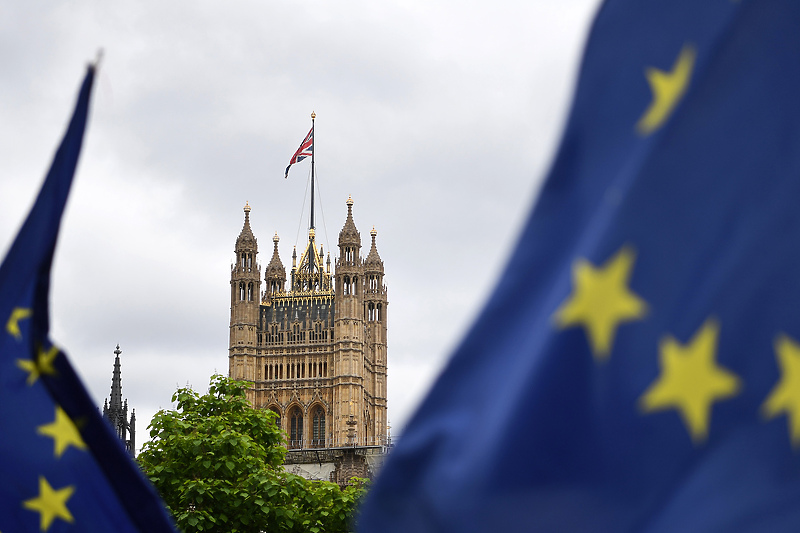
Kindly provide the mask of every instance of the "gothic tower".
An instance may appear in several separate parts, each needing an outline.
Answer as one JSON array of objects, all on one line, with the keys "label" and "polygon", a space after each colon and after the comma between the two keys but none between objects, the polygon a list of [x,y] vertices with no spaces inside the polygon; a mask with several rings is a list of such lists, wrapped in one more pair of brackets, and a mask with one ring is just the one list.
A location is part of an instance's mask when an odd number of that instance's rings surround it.
[{"label": "gothic tower", "polygon": [[361,238],[352,217],[353,198],[348,197],[347,203],[348,213],[345,223],[339,234],[338,246],[340,254],[336,262],[336,302],[334,346],[336,355],[334,360],[335,386],[334,402],[339,408],[341,415],[335,422],[336,437],[346,443],[349,429],[354,438],[361,442],[364,430],[364,422],[359,415],[364,409],[363,395],[364,381],[362,370],[364,366],[364,355],[363,276],[363,263],[360,256]]},{"label": "gothic tower", "polygon": [[231,365],[237,368],[236,374],[242,379],[255,380],[255,358],[257,351],[257,333],[260,299],[260,267],[257,263],[257,241],[253,234],[249,221],[250,207],[248,202],[244,208],[245,218],[243,227],[236,241],[235,250],[236,261],[231,270],[231,308],[229,353]]},{"label": "gothic tower", "polygon": [[118,344],[115,350],[115,360],[112,379],[110,403],[108,398],[104,401],[103,416],[110,424],[124,444],[126,449],[132,457],[135,453],[135,411],[132,411],[130,419],[128,419],[128,409],[127,400],[122,400],[122,388],[120,354],[122,353]]},{"label": "gothic tower", "polygon": [[[364,398],[367,405],[363,410],[365,423],[366,439],[369,440],[374,437],[370,432],[374,428],[388,426],[386,389],[387,369],[386,351],[387,329],[386,314],[388,301],[386,287],[383,283],[384,266],[376,247],[377,232],[374,227],[371,231],[371,248],[364,262],[364,304],[366,321],[365,373],[369,378],[364,384]],[[377,416],[375,421],[370,420],[371,415]]]},{"label": "gothic tower", "polygon": [[379,446],[387,444],[386,394],[386,288],[383,282],[384,267],[375,244],[376,231],[372,231],[372,246],[366,260],[361,258],[361,238],[353,220],[352,199],[348,198],[346,221],[339,235],[339,257],[335,262],[335,273],[331,273],[331,259],[316,242],[316,233],[312,221],[307,243],[298,260],[297,249],[293,253],[289,279],[278,252],[279,237],[275,234],[272,257],[264,272],[265,290],[260,294],[260,268],[255,261],[257,246],[249,222],[250,205],[245,206],[245,224],[235,246],[237,264],[232,268],[229,376],[252,382],[247,398],[255,408],[270,409],[278,415],[278,423],[284,431],[290,448],[327,448],[350,445]]}]

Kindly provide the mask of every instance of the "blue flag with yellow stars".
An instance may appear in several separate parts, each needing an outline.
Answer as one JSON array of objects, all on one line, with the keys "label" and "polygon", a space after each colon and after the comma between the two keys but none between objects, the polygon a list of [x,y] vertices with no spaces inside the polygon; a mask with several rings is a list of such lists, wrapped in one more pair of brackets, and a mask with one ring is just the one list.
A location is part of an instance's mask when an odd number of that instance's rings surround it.
[{"label": "blue flag with yellow stars", "polygon": [[48,294],[51,265],[60,223],[82,144],[95,68],[90,66],[81,88],[73,116],[37,199],[0,268],[0,434],[0,532],[173,532],[173,526],[157,495],[141,474],[108,424],[102,418],[62,351],[48,337],[49,323]]},{"label": "blue flag with yellow stars", "polygon": [[367,499],[359,525],[362,532],[530,531],[543,532],[795,532],[800,530],[800,30],[800,3],[795,0],[608,0],[600,7],[589,36],[566,129],[548,178],[492,296],[406,428]]}]

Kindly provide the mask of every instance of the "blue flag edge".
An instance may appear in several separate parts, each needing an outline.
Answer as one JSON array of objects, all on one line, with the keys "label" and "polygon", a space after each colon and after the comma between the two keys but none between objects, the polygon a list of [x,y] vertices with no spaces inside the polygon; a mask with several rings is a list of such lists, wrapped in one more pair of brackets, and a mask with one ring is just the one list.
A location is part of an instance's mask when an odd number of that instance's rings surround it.
[{"label": "blue flag edge", "polygon": [[[487,345],[486,331],[491,329],[492,318],[502,313],[504,307],[515,295],[515,283],[524,282],[526,277],[519,269],[519,263],[529,264],[533,257],[526,244],[537,240],[541,225],[533,223],[542,210],[558,207],[558,196],[564,192],[554,185],[555,170],[570,156],[566,142],[573,123],[581,112],[578,108],[581,86],[586,83],[584,72],[599,20],[615,7],[613,0],[608,0],[599,6],[583,50],[581,63],[569,113],[561,134],[557,151],[549,168],[539,196],[535,199],[496,283],[481,309],[468,328],[445,365],[408,422],[407,428],[415,426],[421,419],[430,419],[430,411],[442,411],[442,384],[457,382],[460,375],[468,373],[471,353],[498,349]],[[380,477],[390,470],[425,471],[426,465],[442,461],[448,454],[447,446],[453,437],[449,427],[439,427],[435,432],[426,420],[424,431],[408,437],[405,432],[398,443],[399,452],[395,459],[390,455],[375,485],[368,495],[363,506],[365,520],[359,522],[359,531],[378,531],[375,525],[385,525],[378,517],[388,511],[387,515],[396,519],[398,510],[406,509],[409,501],[395,502],[389,501],[399,486],[391,486],[384,476],[383,485]],[[543,261],[541,252],[534,260],[543,270],[545,278],[554,279],[558,277],[554,272],[560,271],[562,277],[569,277],[571,263],[589,234],[597,233],[606,222],[599,200],[588,209],[582,224],[586,231],[573,234],[571,244],[562,248],[563,254]],[[697,59],[696,75],[685,96],[672,113],[673,117],[678,115],[694,90],[702,84],[702,77],[708,73],[706,67],[713,61],[719,47],[733,37],[735,27],[754,9],[752,2],[742,2],[735,16],[729,18],[720,32],[715,35],[712,50]],[[622,195],[662,142],[669,138],[671,119],[637,150],[629,154],[629,163],[615,179],[615,185],[622,189]],[[404,515],[404,519],[417,522],[402,524],[421,531],[444,531],[453,526],[442,523],[434,505],[427,508],[425,500],[415,499],[417,516]],[[402,488],[407,490],[409,486],[419,487],[420,477],[409,484],[409,477],[402,476]],[[564,299],[554,295],[552,288],[545,298],[547,302]],[[654,510],[654,521],[660,509],[669,505],[671,501],[667,500]],[[650,524],[646,520],[636,525],[645,530]],[[593,228],[585,223],[591,220],[600,223]],[[406,447],[403,441],[415,440]],[[422,459],[423,464],[414,464],[417,459]],[[550,316],[542,308],[541,313]]]},{"label": "blue flag edge", "polygon": [[[75,172],[83,142],[96,67],[89,65],[67,130],[57,151],[38,196],[0,268],[0,316],[10,316],[14,303],[22,300],[25,289],[35,283],[31,339],[50,347],[52,343],[49,338],[49,291],[51,266],[61,220]],[[155,489],[127,453],[118,437],[100,414],[63,351],[59,350],[62,357],[56,357],[54,364],[57,376],[42,375],[41,379],[53,399],[80,428],[81,436],[131,522],[142,531],[163,532],[176,532],[171,518]],[[35,249],[38,255],[32,258],[25,244],[32,241],[47,243]],[[26,264],[38,265],[36,269],[25,268]],[[35,346],[30,345],[31,355],[35,355]]]}]

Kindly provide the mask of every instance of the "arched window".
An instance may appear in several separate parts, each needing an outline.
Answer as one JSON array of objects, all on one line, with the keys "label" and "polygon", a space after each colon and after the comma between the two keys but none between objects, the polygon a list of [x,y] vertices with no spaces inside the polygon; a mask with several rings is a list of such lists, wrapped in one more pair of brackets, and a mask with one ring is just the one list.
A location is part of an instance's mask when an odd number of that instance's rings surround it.
[{"label": "arched window", "polygon": [[253,284],[251,281],[248,285],[247,296],[248,301],[253,301]]},{"label": "arched window", "polygon": [[325,447],[325,414],[323,408],[318,406],[313,410],[312,443],[312,447]]},{"label": "arched window", "polygon": [[250,271],[251,271],[252,267],[252,254],[247,254],[247,270]]},{"label": "arched window", "polygon": [[244,301],[245,299],[245,286],[243,282],[240,282],[239,286],[240,292],[240,300]]},{"label": "arched window", "polygon": [[350,294],[350,278],[347,276],[345,276],[344,279],[343,287],[344,295],[346,295]]},{"label": "arched window", "polygon": [[382,304],[379,303],[378,305],[377,303],[376,318],[378,321],[382,320]]},{"label": "arched window", "polygon": [[280,427],[281,429],[281,419],[280,412],[277,407],[274,406],[269,409],[277,415],[275,419],[275,423],[279,429]]},{"label": "arched window", "polygon": [[290,432],[289,448],[302,448],[303,420],[302,413],[298,407],[294,407],[290,413],[289,417],[290,419]]}]

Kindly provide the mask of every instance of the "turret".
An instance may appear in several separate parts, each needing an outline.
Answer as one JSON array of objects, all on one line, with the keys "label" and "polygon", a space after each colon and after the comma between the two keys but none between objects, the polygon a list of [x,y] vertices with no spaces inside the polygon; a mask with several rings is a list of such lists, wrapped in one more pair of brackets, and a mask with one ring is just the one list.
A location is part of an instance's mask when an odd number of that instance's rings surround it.
[{"label": "turret", "polygon": [[339,247],[340,255],[336,261],[335,274],[336,278],[335,339],[335,346],[338,356],[335,360],[334,371],[341,381],[341,385],[337,387],[335,401],[341,417],[336,422],[334,438],[339,442],[346,442],[350,430],[356,429],[358,442],[364,442],[363,432],[366,427],[364,412],[364,369],[365,333],[363,289],[364,269],[363,262],[360,256],[361,238],[353,220],[352,210],[353,200],[349,197],[347,201],[348,214],[344,225],[339,234]]},{"label": "turret", "polygon": [[374,227],[370,233],[372,239],[370,252],[364,262],[365,290],[365,313],[368,321],[383,321],[385,313],[386,301],[386,289],[383,284],[384,266],[376,247],[376,240],[377,232]]},{"label": "turret", "polygon": [[265,269],[264,277],[265,285],[264,302],[266,303],[270,301],[273,295],[281,294],[285,291],[286,271],[279,256],[278,247],[279,239],[277,231],[273,238],[274,248],[272,257],[269,263]]},{"label": "turret", "polygon": [[376,241],[377,232],[374,227],[371,231],[371,248],[364,262],[364,311],[366,319],[366,340],[365,365],[370,371],[365,372],[369,379],[365,381],[365,395],[368,412],[374,413],[375,421],[367,425],[366,438],[368,443],[381,444],[388,444],[388,437],[386,433],[387,421],[387,310],[388,303],[386,286],[384,284],[384,265],[377,250]]},{"label": "turret", "polygon": [[236,260],[231,269],[231,303],[229,361],[229,374],[232,378],[253,381],[255,377],[252,364],[245,365],[245,355],[255,355],[257,344],[257,326],[259,315],[261,275],[257,260],[257,241],[250,226],[249,216],[251,209],[248,202],[244,208],[245,219],[243,227],[236,241],[234,249]]},{"label": "turret", "polygon": [[339,239],[338,244],[340,251],[340,256],[337,262],[337,272],[340,266],[360,266],[360,255],[361,240],[360,235],[353,221],[352,211],[353,201],[349,196],[346,203],[348,210],[347,218],[344,225],[339,234]]}]

